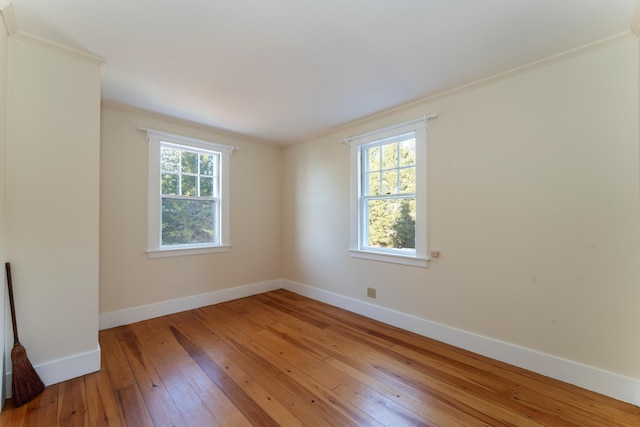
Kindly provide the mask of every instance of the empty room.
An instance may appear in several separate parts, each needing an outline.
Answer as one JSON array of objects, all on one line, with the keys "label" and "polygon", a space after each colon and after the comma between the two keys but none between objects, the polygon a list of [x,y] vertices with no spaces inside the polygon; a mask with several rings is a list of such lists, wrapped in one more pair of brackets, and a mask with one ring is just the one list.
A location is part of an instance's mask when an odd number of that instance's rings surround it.
[{"label": "empty room", "polygon": [[635,0],[181,0],[0,0],[0,258],[5,265],[0,296],[0,340],[3,344],[0,426],[640,426],[640,3]]}]

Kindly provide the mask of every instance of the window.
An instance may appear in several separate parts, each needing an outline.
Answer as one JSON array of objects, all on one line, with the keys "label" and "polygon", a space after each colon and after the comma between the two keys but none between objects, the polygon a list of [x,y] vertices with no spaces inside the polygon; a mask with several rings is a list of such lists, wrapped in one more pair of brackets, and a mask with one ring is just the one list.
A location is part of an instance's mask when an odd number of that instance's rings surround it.
[{"label": "window", "polygon": [[148,248],[147,253],[150,258],[158,257],[228,251],[230,247],[229,234],[229,158],[235,147],[213,143],[147,129],[142,129],[147,131],[147,138],[149,143],[148,218]]},{"label": "window", "polygon": [[433,116],[426,117],[346,139],[351,151],[351,253],[353,257],[425,267],[428,260],[427,253],[426,195],[427,181],[427,151],[426,140],[427,120]]}]

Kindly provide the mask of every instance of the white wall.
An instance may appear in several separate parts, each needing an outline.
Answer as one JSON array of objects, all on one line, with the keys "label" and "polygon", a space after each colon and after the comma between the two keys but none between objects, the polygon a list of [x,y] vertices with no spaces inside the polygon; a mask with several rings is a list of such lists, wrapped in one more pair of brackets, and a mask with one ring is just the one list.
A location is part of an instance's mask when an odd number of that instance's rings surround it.
[{"label": "white wall", "polygon": [[[400,312],[633,379],[640,379],[640,343],[637,332],[640,324],[640,212],[638,128],[638,40],[631,38],[503,79],[418,103],[373,118],[284,150],[284,277],[291,281]],[[347,253],[349,229],[349,155],[342,138],[431,113],[438,113],[429,130],[429,244],[443,254],[425,269],[353,259]],[[366,299],[366,287],[378,288],[376,300]]]},{"label": "white wall", "polygon": [[[281,234],[280,223],[282,203],[281,166],[282,152],[280,148],[256,143],[239,136],[169,118],[104,103],[102,111],[100,243],[100,314],[116,320],[103,326],[112,326],[132,318],[119,318],[113,314],[125,310],[133,312],[139,307],[183,299],[245,285],[251,285],[281,278]],[[146,257],[147,231],[147,145],[145,132],[137,130],[140,126],[186,136],[240,147],[232,155],[230,168],[230,231],[232,248],[230,252],[151,259]]]},{"label": "white wall", "polygon": [[[5,312],[9,311],[5,308],[6,282],[6,276],[4,273],[4,264],[6,257],[6,220],[5,216],[6,206],[5,194],[6,182],[6,145],[7,113],[6,109],[7,105],[7,81],[8,37],[6,28],[3,19],[0,19],[0,259],[2,266],[2,279],[0,279],[0,283],[3,287],[0,291],[0,346],[4,347],[5,339]],[[0,409],[4,403],[5,397],[5,392],[4,383],[6,366],[4,361],[5,355],[5,351],[0,358]]]},{"label": "white wall", "polygon": [[101,61],[28,37],[10,36],[8,46],[6,241],[6,251],[12,267],[20,339],[27,349],[29,357],[45,383],[52,383],[99,369],[98,323],[99,154]]}]

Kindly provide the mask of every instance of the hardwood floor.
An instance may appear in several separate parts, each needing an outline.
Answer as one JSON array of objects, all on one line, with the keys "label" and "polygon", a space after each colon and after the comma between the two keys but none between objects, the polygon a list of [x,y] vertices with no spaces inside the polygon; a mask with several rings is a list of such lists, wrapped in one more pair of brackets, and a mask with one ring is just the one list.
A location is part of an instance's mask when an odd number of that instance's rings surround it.
[{"label": "hardwood floor", "polygon": [[1,426],[315,426],[640,426],[640,408],[609,398],[425,338],[283,290],[268,293],[99,332],[103,370],[86,376],[48,387],[37,399],[17,409],[9,400],[0,414]]}]

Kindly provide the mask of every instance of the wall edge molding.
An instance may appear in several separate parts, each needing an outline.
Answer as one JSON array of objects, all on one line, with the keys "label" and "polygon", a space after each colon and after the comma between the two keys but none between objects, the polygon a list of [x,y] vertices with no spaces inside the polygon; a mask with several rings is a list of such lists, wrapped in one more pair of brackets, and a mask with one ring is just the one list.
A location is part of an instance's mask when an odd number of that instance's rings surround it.
[{"label": "wall edge molding", "polygon": [[630,32],[636,36],[640,36],[640,0],[636,0],[636,4],[632,18],[630,26]]},{"label": "wall edge molding", "polygon": [[0,13],[2,16],[5,25],[6,31],[9,36],[12,36],[17,30],[16,22],[11,3],[4,0],[0,0]]},{"label": "wall edge molding", "polygon": [[[101,370],[101,350],[98,343],[95,349],[82,353],[77,354],[36,365],[34,368],[46,386],[52,385]],[[11,397],[12,372],[7,372],[5,379],[5,389],[7,398]]]},{"label": "wall edge molding", "polygon": [[503,362],[589,390],[635,405],[640,405],[640,380],[628,377],[583,364],[469,332],[352,298],[303,284],[283,279],[283,288],[293,292],[415,333]]},{"label": "wall edge molding", "polygon": [[109,312],[101,313],[99,317],[99,329],[102,330],[133,323],[206,306],[259,294],[282,288],[282,279],[275,279],[267,281],[244,285],[166,301]]}]

